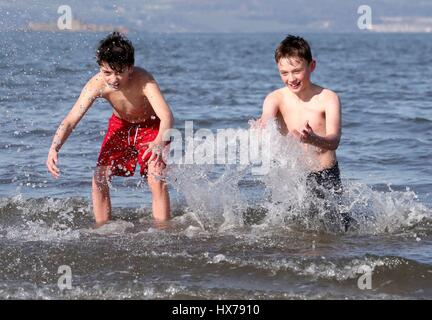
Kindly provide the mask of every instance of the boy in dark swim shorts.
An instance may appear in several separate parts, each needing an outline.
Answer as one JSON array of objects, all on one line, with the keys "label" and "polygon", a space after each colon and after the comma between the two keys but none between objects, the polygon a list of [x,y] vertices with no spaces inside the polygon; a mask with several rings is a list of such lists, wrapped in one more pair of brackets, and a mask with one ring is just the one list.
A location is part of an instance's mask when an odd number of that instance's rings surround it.
[{"label": "boy in dark swim shorts", "polygon": [[340,172],[339,167],[337,162],[333,167],[319,171],[309,173],[306,179],[306,184],[309,191],[313,193],[316,197],[320,198],[324,198],[326,191],[336,195],[341,195],[343,190],[342,189],[342,185],[340,177]]},{"label": "boy in dark swim shorts", "polygon": [[331,168],[309,173],[306,178],[306,185],[309,197],[314,203],[314,199],[318,199],[323,200],[324,210],[327,214],[327,218],[329,218],[328,224],[340,222],[345,232],[353,224],[353,220],[348,213],[342,210],[342,198],[343,190],[338,163],[337,163]]},{"label": "boy in dark swim shorts", "polygon": [[[279,45],[275,51],[275,60],[282,80],[285,86],[268,94],[263,103],[263,110],[260,122],[264,127],[269,119],[277,118],[282,134],[289,134],[301,142],[305,150],[311,151],[315,158],[317,165],[311,169],[311,173],[307,176],[307,186],[311,195],[321,199],[326,194],[333,194],[340,197],[342,189],[336,153],[341,137],[341,105],[339,97],[335,92],[315,84],[311,80],[311,76],[316,67],[316,61],[313,57],[309,44],[306,40],[298,36],[288,35]],[[345,216],[340,214],[339,218],[344,222]]]},{"label": "boy in dark swim shorts", "polygon": [[96,55],[101,70],[90,79],[84,87],[78,99],[57,130],[50,148],[46,164],[49,171],[55,178],[59,177],[60,172],[57,166],[58,158],[58,152],[76,126],[96,99],[103,98],[110,102],[113,109],[113,114],[110,120],[107,133],[103,141],[92,182],[92,190],[93,210],[97,227],[102,225],[111,219],[111,204],[109,190],[109,182],[112,176],[133,176],[138,162],[141,175],[146,176],[152,195],[152,208],[154,220],[163,221],[170,219],[170,205],[169,196],[166,184],[161,178],[165,168],[165,164],[162,159],[162,151],[168,143],[164,138],[173,124],[173,117],[171,111],[162,94],[156,81],[149,72],[134,65],[134,49],[132,43],[122,35],[117,32],[113,32],[100,42]]}]

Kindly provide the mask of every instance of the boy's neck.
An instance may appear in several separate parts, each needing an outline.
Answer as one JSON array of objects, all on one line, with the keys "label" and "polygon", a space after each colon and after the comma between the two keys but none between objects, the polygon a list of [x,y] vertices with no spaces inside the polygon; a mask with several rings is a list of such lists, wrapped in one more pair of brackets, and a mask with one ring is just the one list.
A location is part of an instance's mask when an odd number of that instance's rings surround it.
[{"label": "boy's neck", "polygon": [[315,94],[315,85],[311,82],[309,82],[305,88],[301,91],[297,93],[294,93],[292,92],[298,99],[304,102],[306,102],[310,100]]}]

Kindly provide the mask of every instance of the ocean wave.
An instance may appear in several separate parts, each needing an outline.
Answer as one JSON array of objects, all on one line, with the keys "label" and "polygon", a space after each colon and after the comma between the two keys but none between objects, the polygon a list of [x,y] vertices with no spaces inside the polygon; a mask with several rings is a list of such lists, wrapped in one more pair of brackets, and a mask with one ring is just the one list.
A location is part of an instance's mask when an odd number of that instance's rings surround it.
[{"label": "ocean wave", "polygon": [[[114,220],[99,230],[91,231],[93,220],[91,205],[86,198],[32,198],[26,199],[21,195],[13,197],[0,199],[0,238],[21,241],[50,241],[57,238],[66,241],[82,236],[112,235],[135,235],[147,228],[153,228],[150,212],[137,208],[114,208]],[[189,201],[189,205],[178,203],[173,211],[173,219],[168,222],[166,230],[169,234],[180,234],[190,238],[206,235],[219,235],[234,232],[247,237],[254,227],[258,232],[258,236],[278,235],[282,226],[285,233],[296,232],[324,232],[332,234],[345,234],[333,226],[334,220],[330,217],[313,215],[307,210],[302,212],[280,203],[275,204],[266,200],[260,203],[251,205],[237,200],[236,196],[226,200],[226,206],[220,206],[218,202],[213,202],[201,196],[204,189],[197,184],[196,204]],[[411,191],[401,191],[383,192],[373,191],[368,187],[358,184],[357,189],[353,187],[347,191],[344,208],[356,222],[346,235],[416,235],[415,238],[426,239],[432,235],[432,223],[431,210],[417,201],[415,193]],[[215,196],[218,187],[214,184],[209,186],[208,196]],[[230,176],[233,183],[239,177]]]},{"label": "ocean wave", "polygon": [[301,276],[309,277],[316,280],[321,279],[333,280],[338,282],[345,281],[352,279],[358,279],[359,275],[364,274],[365,267],[381,279],[385,279],[387,274],[402,282],[408,279],[416,279],[421,282],[422,280],[432,291],[432,267],[427,264],[423,264],[416,261],[401,257],[391,256],[374,256],[368,255],[364,257],[342,258],[339,261],[332,258],[327,259],[323,256],[314,260],[305,258],[299,259],[288,258],[274,261],[270,260],[263,261],[246,259],[235,257],[231,258],[221,254],[212,257],[206,263],[215,264],[223,264],[238,267],[252,268],[269,272],[274,276],[288,272]]},{"label": "ocean wave", "polygon": [[[242,300],[271,299],[285,299],[292,300],[341,298],[342,296],[332,292],[324,293],[318,293],[314,292],[306,293],[272,291],[256,289],[242,289],[206,288],[201,288],[195,285],[183,285],[172,283],[141,283],[136,280],[131,283],[127,283],[118,284],[112,283],[86,284],[75,285],[69,290],[59,290],[58,286],[54,285],[44,285],[43,287],[32,283],[17,283],[5,284],[0,283],[0,299],[13,299],[26,300],[30,299],[47,300],[59,299],[78,300],[86,299],[113,300],[137,299],[139,300],[172,299],[180,300],[187,299],[198,299],[221,300],[229,299]],[[383,298],[391,298],[391,296],[382,294],[383,295],[374,295]]]},{"label": "ocean wave", "polygon": [[430,119],[423,117],[417,117],[419,116],[405,119],[415,124],[430,124],[432,123],[432,119]]},{"label": "ocean wave", "polygon": [[58,241],[78,239],[80,233],[77,226],[88,225],[91,220],[89,218],[90,208],[88,203],[82,199],[75,198],[63,199],[44,198],[40,199],[25,199],[20,195],[12,198],[4,198],[0,200],[0,237],[8,240],[25,241]]},{"label": "ocean wave", "polygon": [[390,276],[395,279],[401,282],[407,282],[407,280],[418,281],[417,285],[423,286],[432,291],[432,266],[414,260],[396,256],[387,256],[367,255],[359,257],[342,258],[320,256],[312,258],[303,258],[289,257],[280,259],[274,258],[261,259],[253,258],[233,256],[226,254],[217,254],[206,252],[198,254],[192,254],[185,251],[173,253],[152,251],[140,254],[150,259],[160,259],[175,260],[178,265],[187,265],[193,261],[227,270],[235,270],[240,273],[247,273],[254,269],[259,275],[264,271],[273,277],[277,278],[286,274],[287,272],[297,276],[307,277],[313,280],[324,279],[339,282],[349,281],[352,279],[358,279],[360,275],[364,274],[366,270],[374,274],[377,280],[383,281]]}]

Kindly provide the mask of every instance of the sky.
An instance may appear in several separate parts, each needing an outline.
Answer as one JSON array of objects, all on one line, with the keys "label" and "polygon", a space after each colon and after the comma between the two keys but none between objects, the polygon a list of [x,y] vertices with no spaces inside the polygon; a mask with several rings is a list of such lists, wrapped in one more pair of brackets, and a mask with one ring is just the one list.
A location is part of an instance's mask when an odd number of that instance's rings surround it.
[{"label": "sky", "polygon": [[122,25],[131,30],[153,32],[365,32],[357,27],[360,15],[357,11],[360,5],[368,5],[371,10],[372,25],[377,25],[377,30],[388,30],[390,24],[394,30],[404,29],[424,30],[430,27],[432,32],[432,1],[428,0],[266,0],[123,0],[119,1],[107,0],[90,1],[86,0],[0,0],[0,30],[12,30],[24,28],[29,21],[38,22],[56,22],[60,15],[56,10],[62,5],[70,6],[73,17],[89,23],[99,24]]}]

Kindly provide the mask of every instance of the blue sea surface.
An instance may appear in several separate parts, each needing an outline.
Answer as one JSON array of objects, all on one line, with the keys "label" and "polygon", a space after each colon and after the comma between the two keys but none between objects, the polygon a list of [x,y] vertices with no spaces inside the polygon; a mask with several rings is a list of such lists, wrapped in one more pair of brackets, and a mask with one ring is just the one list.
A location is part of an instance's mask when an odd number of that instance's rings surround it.
[{"label": "blue sea surface", "polygon": [[[286,181],[281,178],[258,178],[221,166],[183,168],[176,183],[169,183],[174,219],[164,228],[155,227],[151,219],[151,197],[145,182],[138,176],[113,179],[111,193],[115,220],[100,230],[92,230],[91,181],[97,157],[112,109],[108,102],[98,100],[83,118],[59,153],[60,179],[54,180],[47,172],[45,161],[55,130],[73,105],[86,81],[99,70],[94,57],[97,44],[105,33],[0,32],[0,160],[0,299],[91,299],[118,298],[159,299],[432,299],[432,88],[430,78],[432,71],[432,34],[306,34],[318,63],[312,81],[338,93],[342,102],[342,139],[337,152],[343,180],[350,195],[351,204],[366,217],[359,230],[345,233],[331,232],[316,225],[306,226],[276,219],[291,217],[291,196],[299,194],[297,189],[288,189],[283,209],[271,200]],[[176,128],[183,132],[186,121],[193,121],[194,129],[249,129],[249,121],[260,116],[264,99],[269,92],[283,86],[274,63],[274,50],[284,34],[160,34],[130,33],[129,37],[135,45],[136,63],[154,74],[174,115]],[[73,274],[72,289],[59,290],[57,270],[62,265],[70,266]],[[372,289],[361,290],[357,284],[363,265],[372,269]]]}]

